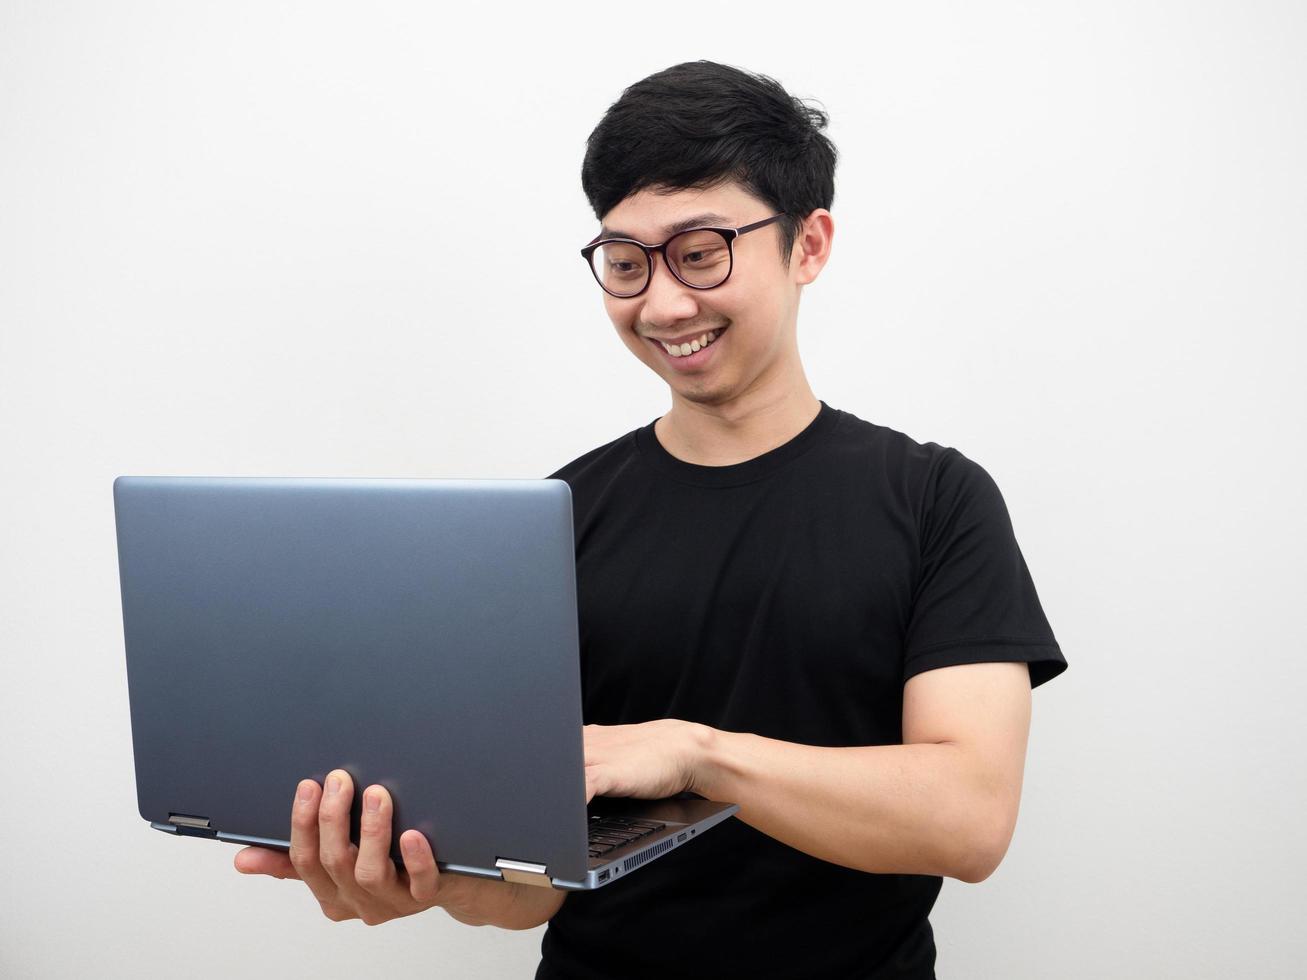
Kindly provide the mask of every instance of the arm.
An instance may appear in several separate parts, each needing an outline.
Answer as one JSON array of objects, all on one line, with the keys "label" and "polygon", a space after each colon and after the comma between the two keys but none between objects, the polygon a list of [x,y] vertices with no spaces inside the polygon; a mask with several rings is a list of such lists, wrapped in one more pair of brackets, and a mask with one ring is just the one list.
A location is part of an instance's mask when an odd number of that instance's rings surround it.
[{"label": "arm", "polygon": [[304,880],[329,920],[360,919],[370,926],[440,906],[458,921],[471,925],[494,925],[508,929],[530,929],[549,920],[566,899],[566,891],[440,872],[429,842],[421,832],[407,829],[400,838],[405,870],[398,870],[389,855],[393,805],[386,789],[378,784],[365,790],[359,846],[349,840],[352,779],[343,769],[328,774],[326,794],[314,780],[302,780],[292,807],[290,853],[250,846],[237,853],[234,863],[238,872]]},{"label": "arm", "polygon": [[943,875],[974,883],[989,877],[1006,853],[1017,817],[1030,717],[1030,682],[1026,663],[1006,662],[951,666],[918,673],[904,685],[903,745],[852,747],[815,747],[693,725],[689,784],[693,791],[708,798],[740,803],[739,818],[763,833],[819,858],[867,872]]},{"label": "arm", "polygon": [[688,789],[708,798],[739,803],[739,818],[767,835],[823,860],[874,873],[946,875],[970,882],[982,881],[998,866],[1011,838],[1019,803],[1030,714],[1030,680],[1027,666],[1019,661],[946,666],[917,674],[905,684],[901,745],[837,747],[803,745],[671,719],[616,726],[585,726],[587,794],[657,798]]},{"label": "arm", "polygon": [[462,923],[470,925],[493,925],[504,929],[521,930],[534,928],[547,922],[561,907],[568,893],[563,890],[498,881],[451,874],[443,878],[442,890],[453,890],[453,894],[441,903],[449,915]]}]

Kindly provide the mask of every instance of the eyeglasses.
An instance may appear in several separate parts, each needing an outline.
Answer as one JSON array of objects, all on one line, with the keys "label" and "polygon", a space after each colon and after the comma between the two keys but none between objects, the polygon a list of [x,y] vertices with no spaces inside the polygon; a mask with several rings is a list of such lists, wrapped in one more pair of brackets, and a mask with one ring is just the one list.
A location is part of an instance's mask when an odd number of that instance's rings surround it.
[{"label": "eyeglasses", "polygon": [[593,241],[580,250],[596,280],[607,293],[618,298],[631,298],[645,291],[651,282],[654,253],[661,254],[667,267],[679,282],[694,289],[710,289],[721,285],[729,278],[733,265],[732,243],[739,236],[773,223],[787,214],[783,212],[739,228],[699,227],[677,233],[659,245],[648,245],[632,239],[612,238]]}]

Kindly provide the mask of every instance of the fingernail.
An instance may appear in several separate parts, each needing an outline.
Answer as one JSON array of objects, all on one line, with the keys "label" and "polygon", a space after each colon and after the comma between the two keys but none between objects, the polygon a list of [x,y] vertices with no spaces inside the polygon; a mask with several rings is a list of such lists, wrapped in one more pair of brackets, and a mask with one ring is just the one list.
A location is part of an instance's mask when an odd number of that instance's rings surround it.
[{"label": "fingernail", "polygon": [[300,784],[298,795],[298,799],[300,803],[305,804],[310,803],[313,798],[313,785],[312,781],[306,780]]},{"label": "fingernail", "polygon": [[416,855],[418,851],[418,846],[416,838],[408,838],[406,837],[401,840],[401,846],[404,853],[410,855]]},{"label": "fingernail", "polygon": [[380,804],[380,795],[377,791],[366,795],[365,801],[365,807],[368,812],[378,812]]},{"label": "fingernail", "polygon": [[326,785],[326,790],[328,795],[334,795],[338,793],[341,787],[341,779],[333,774],[328,777]]}]

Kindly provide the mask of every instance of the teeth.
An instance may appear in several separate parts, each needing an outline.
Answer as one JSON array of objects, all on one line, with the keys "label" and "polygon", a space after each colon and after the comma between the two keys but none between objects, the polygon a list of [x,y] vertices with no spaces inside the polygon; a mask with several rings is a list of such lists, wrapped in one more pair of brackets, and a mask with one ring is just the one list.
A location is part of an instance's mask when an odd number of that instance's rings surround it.
[{"label": "teeth", "polygon": [[670,345],[663,343],[664,348],[671,356],[687,356],[707,346],[715,340],[718,332],[714,330],[706,333],[695,339],[679,345]]}]

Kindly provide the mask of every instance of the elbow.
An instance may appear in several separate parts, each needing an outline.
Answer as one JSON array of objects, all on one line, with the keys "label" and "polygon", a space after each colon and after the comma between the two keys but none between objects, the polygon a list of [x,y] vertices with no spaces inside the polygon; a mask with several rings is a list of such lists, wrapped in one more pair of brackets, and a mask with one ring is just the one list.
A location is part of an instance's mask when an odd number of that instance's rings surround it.
[{"label": "elbow", "polygon": [[1007,852],[1014,831],[1016,819],[1016,807],[994,808],[974,823],[971,834],[960,835],[959,839],[964,842],[964,850],[955,856],[954,871],[950,876],[967,883],[977,884],[987,879],[998,867]]},{"label": "elbow", "polygon": [[971,884],[977,884],[987,879],[996,869],[1001,860],[1001,855],[997,856],[976,854],[970,856],[969,863],[961,864],[951,876],[960,881]]}]

